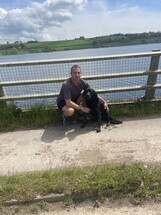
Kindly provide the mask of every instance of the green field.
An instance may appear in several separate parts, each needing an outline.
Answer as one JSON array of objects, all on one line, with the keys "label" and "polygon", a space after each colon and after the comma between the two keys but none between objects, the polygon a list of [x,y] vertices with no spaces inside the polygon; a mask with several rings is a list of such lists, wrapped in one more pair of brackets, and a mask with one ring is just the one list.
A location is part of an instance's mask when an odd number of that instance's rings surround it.
[{"label": "green field", "polygon": [[46,52],[63,51],[79,49],[99,48],[106,47],[122,46],[129,45],[145,44],[154,43],[161,43],[161,32],[148,32],[150,33],[146,33],[122,34],[115,34],[107,36],[96,37],[92,38],[86,38],[82,36],[80,38],[76,38],[72,40],[50,41],[46,41],[42,42],[38,41],[29,41],[24,43],[21,41],[17,41],[13,43],[0,44],[0,55],[13,55],[17,54],[34,53]]},{"label": "green field", "polygon": [[23,47],[21,42],[21,44],[1,44],[0,47],[0,55],[24,54],[29,53],[34,53],[47,52],[62,51],[80,49],[85,49],[92,48],[92,43],[90,40],[86,39],[80,39],[76,40],[72,40],[56,41],[36,42],[38,41],[28,42],[23,44]]}]

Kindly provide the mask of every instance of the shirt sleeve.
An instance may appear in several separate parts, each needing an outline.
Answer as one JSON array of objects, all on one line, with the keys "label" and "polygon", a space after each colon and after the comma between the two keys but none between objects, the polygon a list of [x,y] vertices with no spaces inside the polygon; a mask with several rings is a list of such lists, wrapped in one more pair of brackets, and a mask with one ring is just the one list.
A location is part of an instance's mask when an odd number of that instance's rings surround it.
[{"label": "shirt sleeve", "polygon": [[90,87],[89,83],[83,79],[82,78],[83,90],[84,90],[89,87]]},{"label": "shirt sleeve", "polygon": [[71,94],[69,86],[65,83],[62,85],[62,90],[63,96],[65,100],[67,99],[71,99]]}]

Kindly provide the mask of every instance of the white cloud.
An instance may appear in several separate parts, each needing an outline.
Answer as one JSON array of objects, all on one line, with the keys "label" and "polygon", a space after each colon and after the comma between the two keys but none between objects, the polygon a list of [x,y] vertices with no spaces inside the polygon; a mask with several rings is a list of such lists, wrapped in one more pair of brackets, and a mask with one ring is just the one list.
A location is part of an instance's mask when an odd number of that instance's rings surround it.
[{"label": "white cloud", "polygon": [[0,8],[0,19],[3,19],[6,15],[7,12],[2,8]]},{"label": "white cloud", "polygon": [[[0,43],[10,41],[8,42],[21,41],[36,40],[40,41],[45,40],[50,40],[73,39],[80,36],[91,37],[106,35],[117,33],[133,33],[153,31],[160,31],[161,29],[160,23],[161,17],[161,10],[148,10],[146,6],[139,6],[136,0],[129,1],[127,0],[123,2],[120,0],[115,1],[109,0],[47,0],[41,3],[33,2],[26,8],[7,10],[0,8]],[[143,5],[143,2],[140,3]]]},{"label": "white cloud", "polygon": [[[103,1],[101,7],[95,8],[93,2],[92,12],[87,11],[83,11],[82,14],[78,14],[70,23],[66,23],[63,28],[67,33],[67,38],[71,36],[73,37],[71,38],[78,37],[81,35],[87,37],[92,37],[112,34],[119,33],[137,33],[153,31],[160,31],[161,29],[160,23],[161,17],[161,12],[149,11],[143,9],[136,5],[132,7],[127,4],[123,4],[118,6],[111,9],[105,1]],[[66,30],[71,28],[70,32]]]},{"label": "white cloud", "polygon": [[[50,33],[51,28],[56,29],[57,27],[61,27],[64,22],[71,20],[73,15],[73,11],[77,11],[82,9],[87,1],[85,0],[47,0],[41,4],[39,3],[33,3],[28,7],[20,9],[14,9],[7,11],[1,8],[0,11],[0,31],[1,33],[0,38],[0,42],[4,40],[13,42],[14,41],[25,40],[46,40],[46,32]],[[49,38],[53,38],[50,35]],[[44,34],[45,31],[45,36]]]}]

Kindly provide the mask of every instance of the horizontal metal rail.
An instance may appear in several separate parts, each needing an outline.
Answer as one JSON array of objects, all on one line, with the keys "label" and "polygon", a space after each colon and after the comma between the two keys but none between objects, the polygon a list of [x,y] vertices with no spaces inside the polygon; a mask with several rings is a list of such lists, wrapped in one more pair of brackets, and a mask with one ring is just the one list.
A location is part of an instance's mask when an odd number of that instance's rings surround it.
[{"label": "horizontal metal rail", "polygon": [[58,95],[58,93],[48,93],[44,94],[34,94],[19,96],[10,96],[0,97],[0,101],[8,101],[21,100],[36,99],[44,98],[48,98],[57,97]]},{"label": "horizontal metal rail", "polygon": [[[144,85],[142,86],[135,86],[119,88],[114,88],[102,89],[96,90],[98,94],[109,93],[119,92],[136,91],[150,89],[157,89],[161,88],[161,84],[157,84],[153,86]],[[60,94],[58,92],[56,93],[51,93],[41,94],[37,94],[18,96],[10,96],[0,97],[0,101],[6,101],[21,100],[34,99],[47,98],[56,97]]]},{"label": "horizontal metal rail", "polygon": [[[86,76],[82,77],[83,79],[88,80],[108,79],[117,78],[131,77],[140,76],[146,76],[152,74],[161,74],[161,70],[157,70],[155,71],[148,71],[132,72],[120,73],[108,74],[96,75],[90,76]],[[0,87],[7,86],[13,86],[24,85],[39,84],[56,83],[60,83],[66,80],[66,78],[55,78],[53,79],[47,79],[29,80],[14,81],[6,82],[0,82]]]},{"label": "horizontal metal rail", "polygon": [[120,59],[133,58],[150,57],[158,55],[161,56],[161,51],[156,51],[152,52],[141,53],[123,54],[116,55],[100,56],[85,57],[77,58],[71,58],[48,60],[31,61],[27,61],[9,62],[0,62],[0,67],[5,67],[22,66],[36,65],[51,64],[57,64],[68,63],[73,62],[71,63],[78,62],[94,61],[107,60],[113,60]]}]

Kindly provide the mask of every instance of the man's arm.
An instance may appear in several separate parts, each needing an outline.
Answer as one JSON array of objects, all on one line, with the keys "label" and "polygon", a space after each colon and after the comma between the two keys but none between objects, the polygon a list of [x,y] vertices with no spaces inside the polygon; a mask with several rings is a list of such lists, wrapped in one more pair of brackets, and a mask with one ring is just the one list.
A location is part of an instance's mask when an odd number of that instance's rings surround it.
[{"label": "man's arm", "polygon": [[69,99],[66,99],[65,101],[67,106],[72,108],[76,110],[82,111],[86,113],[89,113],[90,111],[91,110],[87,107],[84,107],[80,105],[77,104]]},{"label": "man's arm", "polygon": [[107,112],[109,112],[109,108],[106,101],[98,95],[99,99],[104,103],[104,109],[107,109]]},{"label": "man's arm", "polygon": [[77,101],[77,104],[81,104],[84,100],[82,94],[82,92]]}]

